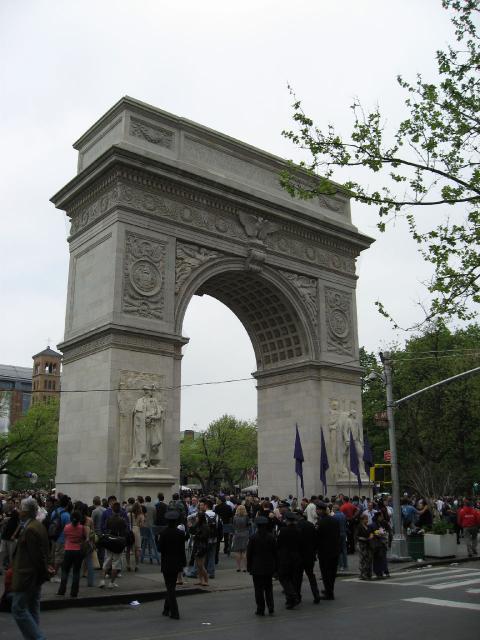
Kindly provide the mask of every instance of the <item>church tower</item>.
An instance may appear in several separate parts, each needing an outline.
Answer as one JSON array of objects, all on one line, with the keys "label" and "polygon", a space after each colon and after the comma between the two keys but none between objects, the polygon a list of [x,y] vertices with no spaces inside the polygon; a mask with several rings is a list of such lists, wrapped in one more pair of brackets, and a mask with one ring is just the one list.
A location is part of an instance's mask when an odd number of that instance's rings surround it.
[{"label": "church tower", "polygon": [[60,394],[61,366],[62,354],[53,350],[48,345],[47,348],[39,353],[33,356],[32,393],[32,404],[40,402],[48,402],[52,398],[59,398]]}]

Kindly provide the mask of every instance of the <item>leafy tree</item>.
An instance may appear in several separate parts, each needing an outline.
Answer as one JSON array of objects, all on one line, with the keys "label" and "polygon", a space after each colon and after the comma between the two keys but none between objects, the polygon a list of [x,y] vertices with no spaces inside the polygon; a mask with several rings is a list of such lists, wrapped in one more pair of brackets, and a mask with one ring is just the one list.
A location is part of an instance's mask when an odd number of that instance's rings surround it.
[{"label": "leafy tree", "polygon": [[248,471],[257,464],[257,431],[255,423],[238,420],[230,415],[225,415],[210,424],[207,430],[194,439],[184,439],[181,444],[180,451],[180,460],[182,475],[195,479],[201,484],[203,491],[207,492],[224,485],[232,488],[243,481]]},{"label": "leafy tree", "polygon": [[[454,491],[470,492],[473,481],[480,479],[480,461],[478,455],[480,448],[480,376],[472,376],[432,390],[400,406],[395,415],[401,483],[418,491],[436,494]],[[404,349],[392,348],[394,397],[398,399],[437,382],[478,366],[480,335],[480,325],[476,324],[454,331],[449,330],[441,321],[424,333],[409,340]],[[383,386],[378,382],[367,383],[363,390],[364,414],[364,423],[373,446],[375,463],[381,462],[382,450],[388,447],[388,436],[386,428],[375,426],[372,414],[385,408],[385,394]],[[367,375],[371,370],[379,370],[374,354],[364,354]]]},{"label": "leafy tree", "polygon": [[32,406],[26,415],[13,425],[8,433],[0,435],[0,473],[9,475],[12,479],[10,484],[12,488],[20,488],[29,486],[29,482],[25,477],[25,472],[29,471],[34,472],[39,476],[38,485],[46,485],[49,479],[55,477],[57,452],[59,408],[59,401],[53,400],[48,403],[39,403]]},{"label": "leafy tree", "polygon": [[[442,0],[442,6],[450,11],[457,44],[436,52],[439,81],[429,83],[419,73],[414,84],[398,76],[398,83],[406,93],[405,102],[409,115],[388,138],[380,108],[367,112],[356,98],[353,104],[353,129],[348,137],[342,137],[332,125],[319,127],[303,110],[300,100],[295,97],[293,105],[295,129],[284,131],[283,135],[309,154],[309,160],[299,163],[315,179],[307,183],[304,173],[292,167],[282,174],[282,184],[294,197],[311,198],[340,190],[348,193],[357,201],[378,207],[379,217],[378,228],[384,232],[387,221],[404,211],[411,235],[418,244],[422,255],[433,266],[434,274],[428,288],[433,298],[425,322],[436,317],[470,319],[475,316],[470,303],[480,303],[480,213],[480,81],[479,77],[480,51],[476,22],[480,12],[480,0]],[[416,211],[441,205],[461,207],[463,219],[442,221],[432,229],[421,231]],[[342,181],[341,169],[366,172],[365,184],[371,182],[370,173],[378,174],[382,187],[371,192],[359,182],[349,179]],[[380,312],[389,317],[381,303],[377,302]],[[334,185],[331,179],[343,182],[343,186]]]}]

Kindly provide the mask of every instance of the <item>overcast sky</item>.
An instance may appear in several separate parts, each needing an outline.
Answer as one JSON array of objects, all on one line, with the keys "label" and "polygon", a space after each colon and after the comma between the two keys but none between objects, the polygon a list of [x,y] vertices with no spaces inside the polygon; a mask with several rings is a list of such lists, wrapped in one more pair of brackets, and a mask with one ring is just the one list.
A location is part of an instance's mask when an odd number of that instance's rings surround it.
[{"label": "overcast sky", "polygon": [[[322,125],[332,121],[346,131],[351,120],[349,106],[357,95],[368,108],[379,103],[393,126],[403,115],[403,94],[394,80],[399,72],[412,81],[419,70],[427,77],[434,75],[434,52],[450,41],[450,22],[439,0],[403,0],[399,2],[364,0],[220,0],[175,0],[80,0],[0,0],[0,86],[1,194],[0,275],[2,310],[0,317],[0,363],[31,366],[31,356],[49,343],[53,347],[63,339],[68,259],[68,220],[48,199],[76,174],[77,156],[71,145],[87,128],[123,95],[129,95],[284,157],[299,159],[294,148],[280,136],[282,129],[290,126],[291,113],[287,82],[291,83],[311,116]],[[416,302],[426,295],[420,283],[430,275],[401,222],[379,237],[374,210],[352,204],[354,221],[361,231],[379,239],[358,261],[358,315],[360,343],[375,351],[403,336],[393,333],[388,322],[377,313],[373,302],[379,298],[405,326],[420,317]],[[210,298],[193,298],[185,319],[184,334],[192,338],[184,352],[183,383],[248,377],[255,367],[253,349],[242,326],[229,310]],[[183,391],[182,428],[205,426],[225,411],[246,419],[256,418],[256,396],[254,382],[240,382],[211,387],[189,388]]]}]

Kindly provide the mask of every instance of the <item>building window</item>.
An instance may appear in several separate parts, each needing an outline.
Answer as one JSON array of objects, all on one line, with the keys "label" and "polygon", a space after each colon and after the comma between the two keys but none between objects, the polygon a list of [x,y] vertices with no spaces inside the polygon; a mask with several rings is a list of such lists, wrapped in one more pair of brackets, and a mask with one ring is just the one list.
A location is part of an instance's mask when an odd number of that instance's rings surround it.
[{"label": "building window", "polygon": [[46,380],[44,380],[44,389],[47,390],[48,388],[48,381]]},{"label": "building window", "polygon": [[54,391],[56,387],[56,383],[54,380],[52,384],[52,388]]}]

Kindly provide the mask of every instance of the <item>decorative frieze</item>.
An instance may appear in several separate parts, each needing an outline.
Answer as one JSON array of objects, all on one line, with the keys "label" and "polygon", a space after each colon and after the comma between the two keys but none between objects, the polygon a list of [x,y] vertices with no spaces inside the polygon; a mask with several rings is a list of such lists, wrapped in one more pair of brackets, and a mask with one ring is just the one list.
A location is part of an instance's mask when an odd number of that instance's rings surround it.
[{"label": "decorative frieze", "polygon": [[355,258],[325,250],[315,243],[296,239],[295,237],[288,233],[284,232],[268,236],[266,240],[267,247],[271,250],[288,256],[333,270],[345,273],[351,275],[355,275]]},{"label": "decorative frieze", "polygon": [[351,295],[339,290],[325,286],[325,306],[327,333],[327,351],[333,352],[344,355],[353,355],[353,329],[351,301]]},{"label": "decorative frieze", "polygon": [[124,273],[122,299],[122,308],[123,312],[146,318],[157,319],[163,319],[164,305],[165,270],[165,254],[166,244],[159,241],[154,241],[147,237],[127,232],[125,242]]},{"label": "decorative frieze", "polygon": [[290,222],[276,221],[248,210],[238,208],[224,200],[131,170],[118,169],[115,173],[116,181],[111,179],[93,201],[84,199],[83,204],[76,203],[69,212],[72,218],[71,234],[75,235],[117,207],[123,207],[153,216],[212,234],[234,239],[251,244],[261,244],[268,252],[290,257],[309,264],[348,275],[355,275],[355,248],[336,238],[310,230]]},{"label": "decorative frieze", "polygon": [[168,149],[172,149],[174,145],[174,132],[133,117],[131,117],[130,122],[129,133],[131,136],[139,138],[152,144],[167,148]]}]

